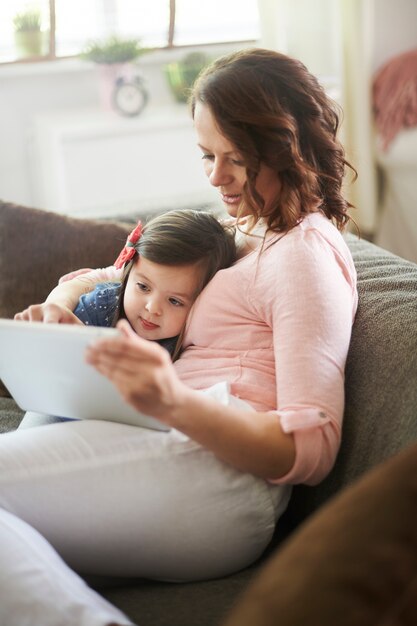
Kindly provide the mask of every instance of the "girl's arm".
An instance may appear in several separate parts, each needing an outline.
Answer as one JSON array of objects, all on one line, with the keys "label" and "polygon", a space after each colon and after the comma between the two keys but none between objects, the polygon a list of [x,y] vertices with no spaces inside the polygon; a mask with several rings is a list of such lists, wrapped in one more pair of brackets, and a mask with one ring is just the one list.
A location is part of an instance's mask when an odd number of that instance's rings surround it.
[{"label": "girl's arm", "polygon": [[91,268],[82,268],[68,273],[60,277],[58,283],[59,284],[66,282],[75,278],[93,271],[93,269]]},{"label": "girl's arm", "polygon": [[266,479],[272,476],[282,476],[289,472],[295,461],[295,448],[292,434],[285,434],[275,414],[258,412],[222,405],[215,400],[187,387],[178,377],[167,352],[158,345],[140,338],[130,328],[126,321],[122,319],[117,326],[123,330],[123,336],[110,340],[100,340],[88,349],[87,361],[112,381],[126,401],[140,411],[157,418],[173,428],[178,429],[228,463],[241,470]]},{"label": "girl's arm", "polygon": [[120,280],[121,272],[112,266],[106,268],[94,270],[59,284],[51,291],[44,303],[32,305],[23,311],[15,315],[15,319],[30,321],[42,321],[50,323],[81,323],[76,316],[72,313],[78,303],[80,296],[93,290],[96,284],[100,282],[108,282]]}]

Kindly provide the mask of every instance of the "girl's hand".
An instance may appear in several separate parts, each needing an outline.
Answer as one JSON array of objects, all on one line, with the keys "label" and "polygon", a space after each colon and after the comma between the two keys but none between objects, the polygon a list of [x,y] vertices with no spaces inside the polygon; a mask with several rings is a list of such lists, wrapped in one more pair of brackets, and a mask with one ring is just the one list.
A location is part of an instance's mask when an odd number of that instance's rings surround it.
[{"label": "girl's hand", "polygon": [[52,303],[43,303],[41,304],[32,305],[21,312],[17,313],[14,317],[15,320],[30,321],[37,321],[47,323],[78,324],[83,326],[83,324],[74,314],[71,310],[66,307]]},{"label": "girl's hand", "polygon": [[169,425],[174,414],[180,407],[187,388],[178,378],[167,351],[156,343],[140,338],[131,328],[126,320],[120,320],[116,326],[123,332],[120,337],[109,339],[99,339],[87,349],[86,360],[113,383],[127,403],[143,413],[157,418]]}]

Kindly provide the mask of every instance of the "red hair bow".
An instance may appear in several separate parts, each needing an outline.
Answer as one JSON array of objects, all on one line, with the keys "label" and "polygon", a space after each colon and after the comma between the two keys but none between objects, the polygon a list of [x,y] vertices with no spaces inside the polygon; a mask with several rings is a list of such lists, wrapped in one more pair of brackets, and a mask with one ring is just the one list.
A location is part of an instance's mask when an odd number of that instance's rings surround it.
[{"label": "red hair bow", "polygon": [[132,260],[136,253],[135,245],[141,237],[143,228],[140,220],[137,225],[128,236],[124,247],[121,251],[119,255],[114,263],[114,267],[118,269],[122,268],[125,264]]}]

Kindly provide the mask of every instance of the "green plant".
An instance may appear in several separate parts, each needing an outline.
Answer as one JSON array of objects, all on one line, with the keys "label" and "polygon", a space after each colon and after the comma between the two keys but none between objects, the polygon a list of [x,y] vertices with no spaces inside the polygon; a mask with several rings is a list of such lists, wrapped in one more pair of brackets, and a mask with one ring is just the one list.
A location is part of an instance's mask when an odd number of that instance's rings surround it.
[{"label": "green plant", "polygon": [[13,21],[14,28],[15,32],[37,32],[41,30],[41,13],[36,10],[29,10],[24,12],[18,13],[14,16]]},{"label": "green plant", "polygon": [[182,63],[184,67],[193,68],[199,68],[201,69],[207,65],[209,61],[209,57],[203,52],[195,51],[189,53],[184,56]]},{"label": "green plant", "polygon": [[128,39],[124,40],[114,36],[106,40],[100,41],[90,41],[79,56],[84,60],[91,61],[100,64],[111,64],[122,63],[132,61],[148,50],[140,46],[139,40],[133,39]]},{"label": "green plant", "polygon": [[196,51],[188,53],[181,61],[171,63],[165,66],[165,74],[172,92],[175,98],[179,102],[187,102],[192,87],[197,77],[201,71],[210,61],[209,57],[204,53]]}]

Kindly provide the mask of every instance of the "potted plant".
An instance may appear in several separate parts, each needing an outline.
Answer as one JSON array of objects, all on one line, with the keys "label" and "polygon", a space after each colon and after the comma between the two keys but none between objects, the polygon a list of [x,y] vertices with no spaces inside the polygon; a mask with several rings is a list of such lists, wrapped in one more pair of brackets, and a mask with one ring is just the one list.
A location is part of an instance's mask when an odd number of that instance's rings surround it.
[{"label": "potted plant", "polygon": [[43,38],[41,27],[42,20],[40,11],[36,10],[29,10],[15,14],[13,20],[14,32],[16,48],[19,56],[23,57],[32,56],[38,56],[42,54]]},{"label": "potted plant", "polygon": [[111,110],[115,108],[115,90],[116,86],[120,88],[120,82],[127,82],[133,85],[133,89],[144,91],[140,78],[134,70],[132,63],[140,56],[149,50],[141,46],[139,39],[123,39],[116,36],[113,36],[105,40],[89,42],[81,53],[80,58],[86,61],[91,61],[98,65],[99,71],[99,76],[100,98],[104,109]]},{"label": "potted plant", "polygon": [[141,46],[139,40],[135,39],[122,39],[115,36],[102,41],[90,41],[80,55],[83,60],[91,61],[95,63],[108,65],[128,63],[133,61],[148,50]]},{"label": "potted plant", "polygon": [[188,53],[181,61],[171,63],[165,66],[165,74],[172,92],[175,98],[179,102],[187,102],[190,90],[202,69],[209,63],[210,59],[205,53],[196,51]]}]

